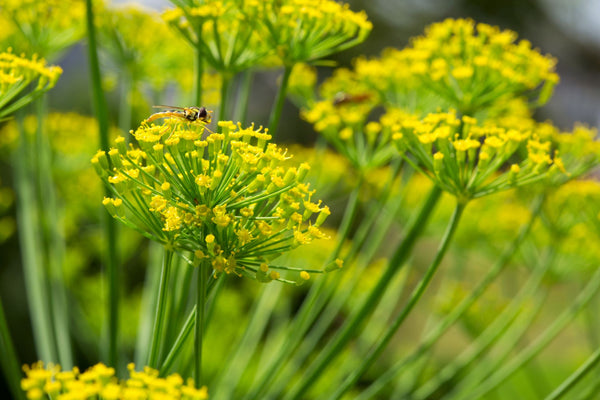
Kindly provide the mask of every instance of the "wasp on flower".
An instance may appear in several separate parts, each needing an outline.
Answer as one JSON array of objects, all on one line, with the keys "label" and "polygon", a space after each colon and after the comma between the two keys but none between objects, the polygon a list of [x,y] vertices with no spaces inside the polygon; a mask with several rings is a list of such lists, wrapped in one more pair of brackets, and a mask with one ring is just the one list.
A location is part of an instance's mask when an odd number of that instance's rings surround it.
[{"label": "wasp on flower", "polygon": [[212,111],[208,111],[205,107],[199,107],[195,106],[187,107],[181,107],[159,105],[152,108],[164,108],[168,110],[155,113],[149,116],[143,123],[149,123],[161,118],[180,118],[191,122],[200,121],[209,124],[211,121],[212,115]]}]

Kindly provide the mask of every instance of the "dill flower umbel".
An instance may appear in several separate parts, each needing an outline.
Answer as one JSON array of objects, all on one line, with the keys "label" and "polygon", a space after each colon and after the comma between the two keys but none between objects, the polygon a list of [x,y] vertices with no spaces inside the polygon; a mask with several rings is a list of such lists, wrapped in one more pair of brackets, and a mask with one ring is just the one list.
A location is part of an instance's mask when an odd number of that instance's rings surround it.
[{"label": "dill flower umbel", "polygon": [[6,18],[5,22],[9,25],[11,32],[5,40],[14,47],[29,54],[38,54],[46,58],[51,59],[61,51],[73,44],[83,36],[85,15],[84,2],[76,0],[48,0],[44,1],[28,0],[3,0],[1,8],[3,14]]},{"label": "dill flower umbel", "polygon": [[259,36],[257,25],[261,22],[255,18],[248,18],[244,12],[245,8],[249,2],[240,2],[229,0],[210,0],[206,1],[192,1],[183,6],[182,2],[178,2],[178,7],[164,12],[163,19],[186,39],[192,46],[200,51],[206,63],[216,70],[222,72],[234,73],[259,64],[269,55],[272,51]]},{"label": "dill flower umbel", "polygon": [[129,378],[120,382],[115,375],[115,370],[100,363],[81,373],[77,367],[67,371],[61,371],[60,366],[48,364],[45,368],[41,361],[30,366],[26,365],[22,368],[27,376],[21,380],[21,386],[29,400],[48,399],[81,399],[96,398],[104,400],[152,399],[157,398],[168,400],[204,400],[208,398],[207,387],[195,388],[191,380],[185,383],[182,377],[177,374],[170,375],[165,378],[159,378],[158,371],[145,366],[144,371],[135,371],[135,364],[128,364]]},{"label": "dill flower umbel", "polygon": [[285,280],[274,269],[290,270],[294,268],[272,266],[269,262],[286,251],[324,236],[319,227],[330,213],[328,208],[312,198],[314,194],[303,181],[310,167],[305,163],[295,167],[285,167],[283,163],[288,157],[285,150],[268,141],[272,138],[260,128],[236,126],[231,122],[219,122],[222,133],[208,133],[203,122],[183,122],[179,119],[167,119],[158,125],[142,125],[133,133],[141,148],[126,147],[124,138],[118,138],[108,154],[100,150],[92,160],[97,172],[113,191],[114,198],[104,198],[104,204],[113,217],[173,250],[192,252],[196,263],[205,262],[211,265],[215,274],[230,273],[247,276],[266,282],[276,279]]},{"label": "dill flower umbel", "polygon": [[296,63],[313,61],[354,46],[364,41],[372,29],[372,25],[364,12],[354,12],[349,9],[349,5],[330,0],[288,0],[282,1],[264,1],[248,2],[246,13],[250,19],[257,19],[261,21],[259,25],[270,47],[274,49],[282,64],[290,66]]},{"label": "dill flower umbel", "polygon": [[517,33],[467,19],[448,20],[430,25],[423,36],[413,38],[410,45],[403,49],[386,49],[380,58],[360,58],[354,62],[353,79],[378,94],[384,104],[404,108],[410,111],[431,112],[437,107],[456,109],[459,113],[474,116],[478,113],[504,104],[512,99],[525,96],[536,105],[541,105],[549,99],[559,78],[555,71],[556,59],[543,55],[526,40],[516,41]]},{"label": "dill flower umbel", "polygon": [[[400,113],[394,125],[398,130],[392,135],[397,148],[405,157],[410,154],[406,159],[428,176],[443,189],[464,201],[514,187],[527,185],[544,180],[549,183],[551,178],[563,182],[569,177],[571,165],[578,174],[598,163],[599,148],[591,134],[572,136],[549,133],[542,129],[528,129],[506,128],[487,121],[480,125],[476,119],[466,116],[459,118],[454,111],[444,113],[432,113],[420,118]],[[560,150],[552,143],[561,140],[569,143],[576,138],[586,143],[591,156],[586,159],[584,169],[571,163],[565,164]],[[563,174],[566,178],[555,178]],[[581,149],[587,146],[580,144]]]},{"label": "dill flower umbel", "polygon": [[[48,66],[45,60],[37,57],[27,58],[13,54],[10,48],[8,51],[0,53],[0,121],[18,109],[29,103],[43,93],[55,86],[58,79],[62,73],[62,69],[57,66]],[[36,85],[31,86],[32,82]]]}]

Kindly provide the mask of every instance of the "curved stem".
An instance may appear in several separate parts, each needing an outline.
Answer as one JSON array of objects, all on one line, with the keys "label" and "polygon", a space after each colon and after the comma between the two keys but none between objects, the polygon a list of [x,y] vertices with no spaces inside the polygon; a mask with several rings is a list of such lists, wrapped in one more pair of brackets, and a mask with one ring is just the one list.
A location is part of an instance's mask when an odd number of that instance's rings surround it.
[{"label": "curved stem", "polygon": [[194,345],[194,379],[196,388],[200,388],[202,383],[202,353],[204,333],[204,323],[205,311],[206,293],[207,275],[208,271],[203,270],[207,263],[203,263],[198,267],[197,286],[196,310],[195,314]]},{"label": "curved stem", "polygon": [[273,107],[271,110],[268,127],[269,129],[269,133],[272,137],[276,137],[277,130],[283,107],[285,100],[288,85],[293,66],[285,65],[282,79],[277,93]]},{"label": "curved stem", "polygon": [[362,323],[378,303],[391,279],[404,264],[408,258],[417,239],[421,235],[430,216],[442,193],[440,187],[434,186],[419,213],[412,223],[405,238],[394,254],[387,268],[352,319],[347,321],[332,341],[307,369],[300,382],[294,386],[286,398],[297,400],[303,397],[305,392],[314,384],[323,371],[337,356],[347,343],[359,329]]},{"label": "curved stem", "polygon": [[158,369],[158,360],[164,322],[167,299],[167,290],[169,283],[170,270],[174,254],[173,251],[165,249],[158,293],[158,299],[155,316],[148,365],[152,368]]},{"label": "curved stem", "polygon": [[425,274],[411,294],[407,303],[383,336],[378,342],[377,346],[373,348],[367,357],[353,374],[347,378],[330,398],[333,399],[340,399],[347,390],[351,388],[364,373],[381,354],[414,307],[422,296],[436,272],[448,248],[466,205],[466,203],[457,203],[453,213],[433,261],[428,268]]}]

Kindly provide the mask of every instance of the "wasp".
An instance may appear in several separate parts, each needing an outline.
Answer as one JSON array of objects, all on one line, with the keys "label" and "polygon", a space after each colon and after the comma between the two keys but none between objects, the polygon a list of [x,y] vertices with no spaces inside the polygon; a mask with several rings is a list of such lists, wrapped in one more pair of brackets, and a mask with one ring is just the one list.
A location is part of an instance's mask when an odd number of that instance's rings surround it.
[{"label": "wasp", "polygon": [[166,108],[167,110],[155,113],[149,116],[144,122],[149,123],[157,119],[172,117],[184,119],[191,122],[200,121],[207,124],[211,122],[212,112],[207,110],[205,107],[198,107],[194,106],[188,107],[180,107],[159,105],[152,108]]},{"label": "wasp", "polygon": [[344,105],[351,104],[357,104],[362,103],[370,99],[371,97],[370,93],[354,94],[350,94],[343,92],[338,92],[334,97],[332,104],[337,107]]}]

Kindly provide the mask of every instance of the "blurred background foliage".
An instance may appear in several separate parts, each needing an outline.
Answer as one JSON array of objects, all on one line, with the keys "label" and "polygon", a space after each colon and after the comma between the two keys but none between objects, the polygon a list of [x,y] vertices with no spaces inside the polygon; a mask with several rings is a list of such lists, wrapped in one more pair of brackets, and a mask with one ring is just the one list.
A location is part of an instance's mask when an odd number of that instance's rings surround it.
[{"label": "blurred background foliage", "polygon": [[[387,47],[402,48],[428,24],[450,17],[465,17],[515,31],[538,48],[558,59],[557,72],[562,79],[549,103],[536,111],[536,120],[552,119],[559,128],[570,129],[577,120],[596,127],[600,121],[600,34],[597,22],[600,12],[600,0],[354,0],[348,2],[353,10],[365,10],[375,28],[365,42],[332,58],[336,65],[350,67],[357,55],[377,56]],[[47,98],[51,112],[46,123],[65,239],[65,276],[69,291],[72,325],[76,332],[76,356],[82,369],[98,361],[97,342],[102,336],[105,299],[97,295],[106,283],[100,279],[100,233],[99,202],[101,185],[88,163],[98,147],[96,125],[93,121],[85,49],[76,31],[60,36],[61,42],[44,49],[18,49],[41,53],[64,69],[63,77]],[[535,294],[524,300],[533,321],[530,329],[516,340],[515,348],[522,348],[551,321],[567,299],[572,299],[600,261],[600,228],[597,217],[600,210],[600,188],[595,180],[571,182],[552,194],[527,242],[513,260],[510,273],[503,275],[457,325],[436,344],[432,355],[397,382],[398,387],[422,381],[451,360],[487,327],[492,317],[506,309],[533,268],[542,263],[550,265]],[[159,102],[182,106],[191,103],[193,85],[191,47],[175,36],[159,18],[140,12],[98,14],[99,41],[114,136],[120,130],[127,131],[152,112],[151,106]],[[414,344],[435,317],[444,315],[475,286],[484,269],[489,267],[529,217],[529,197],[518,191],[510,191],[470,203],[456,237],[454,247],[424,299],[399,332],[389,350],[364,378],[364,385],[394,365],[395,359],[412,351]],[[0,126],[0,291],[21,361],[36,361],[21,272],[10,167],[18,127],[13,120]],[[307,287],[264,287],[250,281],[230,278],[215,309],[206,341],[211,344],[206,360],[207,375],[215,377],[232,342],[242,334],[238,327],[245,326],[254,299],[263,291],[273,291],[273,314],[268,322],[271,326],[262,351],[267,358],[271,343],[281,343],[286,319],[297,311]],[[518,388],[519,398],[536,398],[547,393],[599,346],[598,299],[534,361],[513,378],[512,385],[498,394],[504,399]],[[333,210],[342,208],[355,177],[346,160],[321,144],[310,124],[302,120],[292,100],[285,103],[278,141],[288,144],[296,162],[315,160],[309,178],[321,197]],[[452,210],[443,199],[410,265],[388,289],[389,294],[369,324],[370,328],[339,361],[339,368],[330,368],[328,374],[345,374],[370,342],[389,315],[402,288],[413,284],[427,263]],[[120,229],[120,257],[125,267],[121,316],[125,351],[130,358],[136,338],[145,265],[152,252],[143,238],[128,229]],[[376,261],[357,270],[349,264],[335,277],[341,281],[337,293],[349,300],[341,305],[339,321],[377,279],[383,263]],[[266,124],[279,72],[261,70],[253,80],[248,114],[256,124]],[[393,194],[404,199],[396,216],[405,222],[431,187],[429,180],[419,176],[405,176],[405,183]],[[332,242],[321,241],[309,251],[298,251],[287,256],[293,265],[306,268],[319,262],[331,251]],[[218,103],[219,77],[206,72],[202,105],[211,108]],[[389,170],[381,167],[368,176],[369,189],[360,200],[367,203],[377,196]],[[158,10],[170,5],[164,1],[126,3]],[[319,82],[331,75],[331,67],[318,67]],[[26,117],[25,132],[35,132],[35,117]],[[11,42],[17,33],[2,32],[0,43]],[[394,244],[400,235],[400,230],[393,227],[388,236]],[[384,243],[377,251],[381,260],[390,255]],[[9,395],[5,386],[0,386],[1,399]],[[121,27],[122,36],[114,35],[113,26]],[[243,375],[252,378],[252,363]],[[323,390],[327,378],[312,390]],[[393,388],[380,398],[393,398]],[[329,226],[339,222],[333,214]],[[581,202],[573,205],[574,192]]]}]

